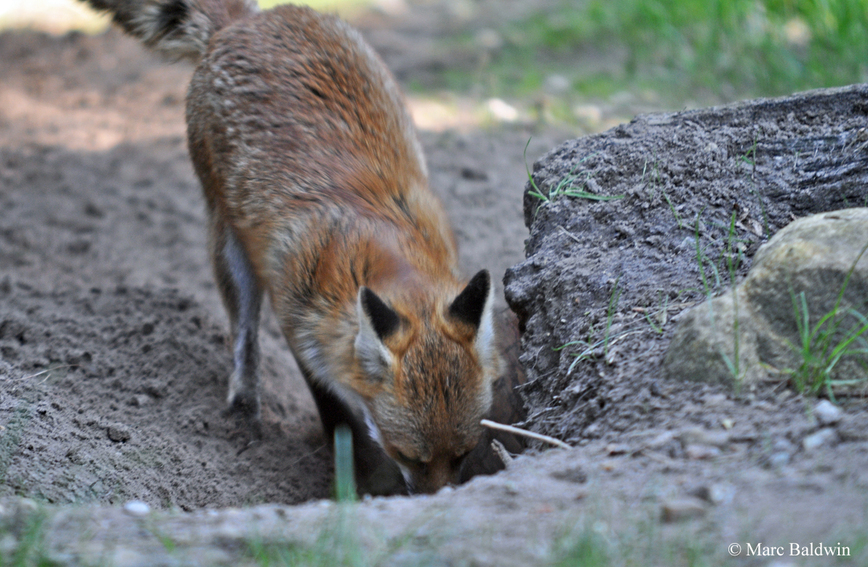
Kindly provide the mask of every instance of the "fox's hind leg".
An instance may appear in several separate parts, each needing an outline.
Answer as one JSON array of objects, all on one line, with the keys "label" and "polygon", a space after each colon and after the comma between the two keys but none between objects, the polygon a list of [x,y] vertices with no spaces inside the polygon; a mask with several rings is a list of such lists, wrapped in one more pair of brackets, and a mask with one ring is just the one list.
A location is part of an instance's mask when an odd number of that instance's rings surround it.
[{"label": "fox's hind leg", "polygon": [[230,227],[217,212],[211,211],[211,252],[217,284],[229,317],[233,346],[234,369],[229,381],[228,396],[228,410],[254,421],[260,420],[259,371],[259,355],[258,334],[262,293],[254,274],[252,266],[246,252]]}]

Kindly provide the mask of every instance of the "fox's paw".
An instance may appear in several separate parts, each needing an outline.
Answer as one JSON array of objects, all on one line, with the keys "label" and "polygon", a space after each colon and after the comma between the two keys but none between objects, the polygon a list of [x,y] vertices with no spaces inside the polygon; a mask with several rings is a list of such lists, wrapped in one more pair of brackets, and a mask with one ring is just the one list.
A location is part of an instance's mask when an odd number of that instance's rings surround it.
[{"label": "fox's paw", "polygon": [[241,390],[234,392],[229,392],[229,397],[226,399],[227,403],[225,414],[252,420],[259,420],[261,416],[261,412],[259,402],[259,396],[254,392]]},{"label": "fox's paw", "polygon": [[261,423],[261,409],[259,397],[254,393],[245,393],[239,392],[229,397],[227,407],[223,412],[223,416],[229,418],[234,418],[238,421],[240,425],[247,428],[256,439],[260,438],[262,430]]},{"label": "fox's paw", "polygon": [[238,392],[228,398],[228,405],[225,411],[226,416],[233,416],[242,417],[248,419],[259,420],[261,417],[260,402],[258,396],[253,393]]},{"label": "fox's paw", "polygon": [[225,413],[252,420],[260,420],[260,399],[257,385],[258,379],[255,372],[251,373],[245,371],[245,368],[236,366],[229,380],[227,400],[227,409]]}]

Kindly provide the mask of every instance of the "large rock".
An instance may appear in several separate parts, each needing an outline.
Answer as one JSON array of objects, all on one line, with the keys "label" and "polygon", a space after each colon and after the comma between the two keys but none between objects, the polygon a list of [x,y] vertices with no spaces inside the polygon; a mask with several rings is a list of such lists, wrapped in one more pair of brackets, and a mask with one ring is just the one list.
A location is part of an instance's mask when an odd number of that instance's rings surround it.
[{"label": "large rock", "polygon": [[[776,234],[755,256],[753,266],[744,282],[734,289],[693,309],[680,321],[664,361],[665,374],[674,378],[727,384],[736,388],[754,385],[762,379],[799,381],[798,369],[805,363],[805,354],[816,357],[817,368],[831,364],[834,356],[832,350],[843,341],[852,329],[863,325],[854,313],[868,314],[868,254],[862,255],[868,242],[868,208],[856,208],[820,214],[796,220]],[[865,382],[868,378],[868,369],[858,362],[868,363],[868,355],[851,353],[837,361],[829,378]],[[807,354],[803,349],[805,336],[811,337]],[[822,341],[826,333],[831,333],[828,342]],[[822,318],[833,313],[822,326]],[[850,350],[861,346],[856,342]],[[808,325],[803,322],[807,313]]]}]

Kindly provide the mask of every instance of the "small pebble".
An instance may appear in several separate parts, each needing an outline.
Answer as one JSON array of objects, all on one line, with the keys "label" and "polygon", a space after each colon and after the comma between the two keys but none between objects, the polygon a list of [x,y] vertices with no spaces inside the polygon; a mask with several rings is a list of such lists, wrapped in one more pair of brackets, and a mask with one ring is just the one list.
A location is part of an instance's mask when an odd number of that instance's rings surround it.
[{"label": "small pebble", "polygon": [[720,456],[721,452],[719,448],[710,445],[694,444],[686,445],[685,453],[688,458],[694,460],[702,460],[711,459]]},{"label": "small pebble", "polygon": [[144,502],[136,500],[128,502],[124,504],[123,508],[126,513],[132,516],[137,517],[141,517],[145,516],[150,513],[150,508],[148,504]]},{"label": "small pebble", "polygon": [[497,120],[501,122],[515,122],[519,117],[519,113],[517,109],[501,99],[496,98],[492,98],[487,101],[486,106],[489,113]]},{"label": "small pebble", "polygon": [[734,486],[728,483],[715,483],[711,485],[708,496],[710,501],[715,504],[726,504],[731,503],[734,498],[736,490]]},{"label": "small pebble", "polygon": [[151,398],[144,394],[135,394],[128,402],[130,406],[137,407],[142,407],[147,405],[151,402]]},{"label": "small pebble", "polygon": [[129,427],[123,424],[112,424],[107,427],[107,432],[109,439],[115,442],[127,442],[131,437],[131,431]]},{"label": "small pebble", "polygon": [[824,428],[811,435],[805,437],[802,441],[802,446],[805,451],[810,451],[825,445],[829,444],[837,438],[837,432],[832,428]]},{"label": "small pebble", "polygon": [[844,412],[837,406],[832,403],[828,400],[822,400],[814,407],[814,414],[820,424],[825,426],[834,425],[841,421]]},{"label": "small pebble", "polygon": [[785,451],[779,451],[774,453],[769,456],[768,463],[769,467],[777,469],[785,466],[789,464],[791,457],[789,453]]}]

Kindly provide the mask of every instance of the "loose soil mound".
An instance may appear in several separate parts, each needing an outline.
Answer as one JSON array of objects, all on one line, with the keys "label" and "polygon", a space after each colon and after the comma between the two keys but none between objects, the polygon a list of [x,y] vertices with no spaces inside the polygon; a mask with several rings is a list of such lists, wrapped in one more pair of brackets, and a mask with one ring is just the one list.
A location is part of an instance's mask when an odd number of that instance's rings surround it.
[{"label": "loose soil mound", "polygon": [[[506,282],[507,302],[519,314],[524,332],[521,357],[530,380],[525,390],[530,422],[539,431],[570,440],[663,425],[678,415],[674,408],[708,391],[701,385],[661,382],[659,367],[681,311],[728,287],[731,276],[743,276],[760,244],[795,217],[865,203],[868,198],[865,115],[868,104],[868,89],[865,85],[705,110],[640,117],[609,132],[568,142],[537,162],[524,196],[525,221],[531,232],[527,245],[527,260],[508,271]],[[719,424],[723,416],[706,413],[703,422]],[[580,196],[557,195],[559,188],[586,192]],[[754,394],[774,398],[779,388]],[[547,202],[532,193],[551,196]]]}]

